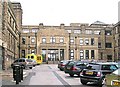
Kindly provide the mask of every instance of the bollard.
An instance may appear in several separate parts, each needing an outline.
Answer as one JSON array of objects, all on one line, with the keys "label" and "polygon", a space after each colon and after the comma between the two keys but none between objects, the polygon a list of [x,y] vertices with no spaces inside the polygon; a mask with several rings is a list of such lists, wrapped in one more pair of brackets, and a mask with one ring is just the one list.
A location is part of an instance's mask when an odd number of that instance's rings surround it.
[{"label": "bollard", "polygon": [[20,73],[20,65],[14,65],[13,68],[13,77],[16,82],[16,84],[20,84],[18,83],[21,82]]}]

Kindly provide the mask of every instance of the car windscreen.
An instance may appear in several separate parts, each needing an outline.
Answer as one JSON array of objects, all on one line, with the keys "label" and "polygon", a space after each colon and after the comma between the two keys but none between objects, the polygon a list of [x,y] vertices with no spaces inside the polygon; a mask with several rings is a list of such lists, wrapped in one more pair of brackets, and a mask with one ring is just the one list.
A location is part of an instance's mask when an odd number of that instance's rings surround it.
[{"label": "car windscreen", "polygon": [[32,60],[30,59],[25,60],[28,62],[32,62]]},{"label": "car windscreen", "polygon": [[68,63],[68,61],[64,61],[61,63],[66,64]]},{"label": "car windscreen", "polygon": [[79,61],[74,63],[76,64],[74,65],[79,66],[86,66],[86,64],[82,63],[84,62]]},{"label": "car windscreen", "polygon": [[19,60],[15,60],[14,63],[19,62]]},{"label": "car windscreen", "polygon": [[67,65],[71,66],[74,65],[75,62],[74,61],[70,61]]},{"label": "car windscreen", "polygon": [[94,64],[89,64],[88,66],[87,64],[87,69],[99,70],[100,69],[100,65]]},{"label": "car windscreen", "polygon": [[119,68],[115,65],[102,65],[102,70],[110,70],[114,71],[115,70]]}]

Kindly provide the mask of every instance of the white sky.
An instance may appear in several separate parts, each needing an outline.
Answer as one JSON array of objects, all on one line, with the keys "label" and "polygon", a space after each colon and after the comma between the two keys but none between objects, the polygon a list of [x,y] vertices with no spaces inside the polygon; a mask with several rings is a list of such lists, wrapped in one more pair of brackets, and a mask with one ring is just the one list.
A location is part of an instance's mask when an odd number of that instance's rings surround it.
[{"label": "white sky", "polygon": [[66,24],[64,25],[69,25],[71,23],[88,23],[90,24],[98,20],[99,21],[109,24],[110,22],[110,24],[114,23],[114,24],[118,22],[118,4],[119,0],[9,0],[12,1],[16,1],[21,3],[23,11],[23,25],[39,25],[39,23],[43,23],[45,25],[60,25],[62,23]]}]

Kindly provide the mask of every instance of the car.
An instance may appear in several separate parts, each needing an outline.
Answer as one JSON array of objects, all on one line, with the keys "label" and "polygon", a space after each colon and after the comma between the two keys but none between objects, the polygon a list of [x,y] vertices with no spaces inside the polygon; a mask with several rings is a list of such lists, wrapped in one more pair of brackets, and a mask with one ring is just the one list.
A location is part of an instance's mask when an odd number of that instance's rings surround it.
[{"label": "car", "polygon": [[85,70],[84,68],[80,74],[80,82],[84,85],[85,85],[89,82],[95,82],[99,87],[103,87],[102,86],[105,82],[105,75],[110,74],[114,71],[118,69],[119,68],[115,65],[117,64],[106,63],[99,62],[95,63],[89,63],[87,67],[86,68]]},{"label": "car", "polygon": [[17,58],[11,65],[12,69],[14,66],[14,65],[18,65],[23,66],[24,69],[29,69],[27,68],[32,69],[33,65],[32,61],[33,62],[31,59],[21,58]]},{"label": "car", "polygon": [[35,67],[37,64],[36,60],[32,59],[31,58],[33,67]]},{"label": "car", "polygon": [[79,76],[81,71],[87,67],[87,63],[85,63],[81,61],[71,61],[73,62],[69,62],[65,67],[65,72],[68,73],[72,78],[74,75],[78,75]]},{"label": "car", "polygon": [[120,68],[116,70],[110,74],[106,75],[105,80],[105,85],[108,86],[120,86]]},{"label": "car", "polygon": [[109,62],[107,63],[116,64],[117,67],[120,68],[120,61],[118,62]]},{"label": "car", "polygon": [[58,64],[58,68],[62,71],[63,71],[65,66],[70,60],[61,60]]}]

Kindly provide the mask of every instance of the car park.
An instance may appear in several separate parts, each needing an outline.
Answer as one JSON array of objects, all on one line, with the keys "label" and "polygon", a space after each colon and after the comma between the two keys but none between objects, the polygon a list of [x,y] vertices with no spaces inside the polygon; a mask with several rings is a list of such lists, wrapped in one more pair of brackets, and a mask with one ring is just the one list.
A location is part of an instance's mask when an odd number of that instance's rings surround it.
[{"label": "car park", "polygon": [[116,70],[110,74],[107,74],[105,78],[105,85],[108,86],[118,86],[116,87],[120,86],[120,68]]},{"label": "car park", "polygon": [[58,68],[62,71],[63,71],[65,66],[70,60],[61,60],[58,64]]},{"label": "car park", "polygon": [[12,69],[14,66],[14,65],[18,65],[23,66],[24,69],[29,69],[27,68],[32,69],[33,65],[32,61],[33,62],[31,59],[21,58],[17,58],[11,65]]},{"label": "car park", "polygon": [[100,63],[96,62],[98,63],[89,63],[89,64],[86,69],[83,70],[80,74],[80,82],[84,85],[85,85],[89,82],[95,82],[99,87],[103,87],[102,86],[105,82],[105,75],[109,74],[116,70],[117,69],[119,68],[115,65],[117,64],[104,63]]},{"label": "car park", "polygon": [[78,75],[79,77],[79,74],[82,70],[86,68],[87,64],[81,61],[72,61],[68,63],[65,67],[65,73],[68,73],[72,78],[74,75]]}]

